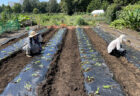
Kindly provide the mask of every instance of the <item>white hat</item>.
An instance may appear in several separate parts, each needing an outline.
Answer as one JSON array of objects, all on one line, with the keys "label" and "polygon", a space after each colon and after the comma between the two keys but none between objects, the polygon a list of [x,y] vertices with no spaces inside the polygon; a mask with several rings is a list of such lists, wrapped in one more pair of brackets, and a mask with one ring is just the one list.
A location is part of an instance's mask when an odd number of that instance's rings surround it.
[{"label": "white hat", "polygon": [[33,37],[37,35],[38,35],[38,33],[34,31],[32,31],[31,33],[30,31],[29,37]]},{"label": "white hat", "polygon": [[121,41],[126,41],[124,42],[128,41],[125,39],[127,38],[126,35],[122,34],[123,35],[119,35],[121,36],[119,37]]}]

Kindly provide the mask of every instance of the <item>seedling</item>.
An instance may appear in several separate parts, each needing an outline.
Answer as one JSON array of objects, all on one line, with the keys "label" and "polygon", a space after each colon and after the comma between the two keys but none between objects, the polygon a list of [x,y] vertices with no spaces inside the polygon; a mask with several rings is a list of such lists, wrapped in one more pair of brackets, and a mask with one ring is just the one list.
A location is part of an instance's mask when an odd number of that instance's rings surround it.
[{"label": "seedling", "polygon": [[87,68],[83,71],[87,72],[91,69],[89,68]]},{"label": "seedling", "polygon": [[98,62],[96,62],[95,66],[101,66],[102,64]]},{"label": "seedling", "polygon": [[43,64],[40,64],[39,67],[43,68],[44,67]]},{"label": "seedling", "polygon": [[41,59],[45,59],[45,56],[44,56],[42,57],[41,58]]},{"label": "seedling", "polygon": [[2,51],[0,52],[5,53],[7,51]]},{"label": "seedling", "polygon": [[19,83],[21,80],[21,78],[18,78],[15,82],[15,83]]},{"label": "seedling", "polygon": [[33,73],[32,76],[37,77],[39,75],[37,73]]},{"label": "seedling", "polygon": [[87,78],[87,82],[89,82],[89,83],[94,81],[94,77],[92,77],[88,76]]},{"label": "seedling", "polygon": [[99,95],[99,91],[100,89],[99,86],[95,92],[95,95]]},{"label": "seedling", "polygon": [[24,86],[24,89],[25,87],[28,91],[32,91],[31,90],[32,85],[30,83],[26,83]]},{"label": "seedling", "polygon": [[50,56],[52,54],[48,53],[47,56]]},{"label": "seedling", "polygon": [[35,64],[40,63],[40,61],[36,61]]},{"label": "seedling", "polygon": [[28,68],[26,68],[24,72],[25,72],[31,69],[30,68],[29,66]]},{"label": "seedling", "polygon": [[112,85],[103,85],[104,90],[105,89],[108,89],[112,87]]},{"label": "seedling", "polygon": [[45,59],[48,61],[53,60],[50,58]]}]

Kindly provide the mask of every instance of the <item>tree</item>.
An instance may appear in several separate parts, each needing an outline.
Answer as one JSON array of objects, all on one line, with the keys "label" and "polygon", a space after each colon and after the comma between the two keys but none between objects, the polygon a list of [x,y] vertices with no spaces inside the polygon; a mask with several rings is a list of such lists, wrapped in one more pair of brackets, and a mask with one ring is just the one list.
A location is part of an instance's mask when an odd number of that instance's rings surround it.
[{"label": "tree", "polygon": [[40,11],[36,8],[34,8],[33,11],[34,14],[38,14],[39,12]]},{"label": "tree", "polygon": [[13,12],[18,13],[22,12],[21,11],[21,4],[17,3],[15,3],[12,9],[13,9]]},{"label": "tree", "polygon": [[87,8],[87,12],[90,12],[97,9],[101,8],[101,0],[92,0],[88,6]]},{"label": "tree", "polygon": [[26,12],[32,12],[34,8],[36,8],[38,6],[39,0],[24,0],[23,5],[23,11]]},{"label": "tree", "polygon": [[39,9],[41,13],[46,13],[47,12],[46,8],[47,10],[48,3],[46,2],[40,2],[38,5],[38,9]]},{"label": "tree", "polygon": [[31,4],[29,0],[24,0],[23,5],[23,12],[32,12],[33,9]]},{"label": "tree", "polygon": [[47,8],[47,11],[50,13],[54,13],[58,12],[59,6],[56,0],[49,0]]},{"label": "tree", "polygon": [[73,11],[72,0],[61,0],[61,8],[62,12],[69,14],[67,15],[72,15],[73,13]]},{"label": "tree", "polygon": [[0,14],[2,11],[2,6],[0,6]]}]

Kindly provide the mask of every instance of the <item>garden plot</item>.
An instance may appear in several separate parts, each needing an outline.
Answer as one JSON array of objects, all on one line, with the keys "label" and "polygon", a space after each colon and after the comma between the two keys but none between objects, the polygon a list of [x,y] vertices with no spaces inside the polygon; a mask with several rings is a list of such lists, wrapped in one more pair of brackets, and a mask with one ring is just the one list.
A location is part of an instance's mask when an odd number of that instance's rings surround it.
[{"label": "garden plot", "polygon": [[85,87],[88,94],[89,95],[93,95],[110,96],[124,96],[124,94],[119,84],[114,80],[113,79],[113,75],[109,70],[103,59],[99,53],[94,49],[87,36],[81,28],[77,28],[77,35],[79,44],[79,48],[81,59],[81,64],[83,71],[85,79]]},{"label": "garden plot", "polygon": [[[139,59],[140,55],[140,52],[126,45],[123,45],[123,48],[127,50],[127,53],[125,57],[126,57],[129,62],[133,63],[136,67],[140,68],[140,57]],[[113,37],[109,34],[104,32],[100,29],[96,27],[96,28],[93,29],[97,34],[105,40],[108,44],[114,39],[116,38],[114,37]],[[132,41],[132,43],[133,43],[133,42]]]},{"label": "garden plot", "polygon": [[46,78],[40,85],[38,89],[39,90],[38,95],[39,96],[87,96],[84,89],[84,78],[82,72],[81,73],[80,59],[78,47],[78,44],[75,31],[75,28],[68,27],[68,31],[65,38],[64,37],[64,42],[62,46],[62,51],[61,49],[57,55],[56,55],[55,59],[52,63],[48,73],[47,72]]},{"label": "garden plot", "polygon": [[[0,62],[1,62],[5,59],[13,54],[14,54],[20,50],[21,50],[24,45],[27,38],[23,38],[25,39],[22,39],[14,44],[10,45],[7,47],[1,50],[0,51]],[[41,30],[40,29],[39,33],[44,34],[48,29],[45,28]]]},{"label": "garden plot", "polygon": [[124,91],[126,95],[131,96],[140,96],[140,84],[139,86],[140,80],[140,76],[139,78],[140,70],[138,68],[129,62],[127,60],[125,57],[116,58],[116,57],[111,55],[107,53],[107,45],[108,45],[104,39],[100,37],[97,33],[92,30],[94,29],[88,28],[86,29],[85,30],[85,31],[90,39],[92,44],[93,44],[95,49],[101,54],[109,68],[113,73],[114,75],[114,79],[118,81]]},{"label": "garden plot", "polygon": [[[31,63],[31,61],[33,58],[34,57],[30,58],[26,57],[26,55],[24,51],[19,51],[19,52],[15,54],[12,56],[11,56],[3,61],[3,62],[0,63],[0,82],[4,82],[2,83],[0,83],[0,93],[2,92],[9,82],[11,82],[19,73],[30,61]],[[44,35],[43,33],[43,42],[45,42],[41,45],[44,46],[47,42],[48,44],[48,42],[58,30],[59,29],[52,29],[54,30],[49,30],[47,33],[46,31]]]},{"label": "garden plot", "polygon": [[10,96],[8,95],[13,96],[36,96],[36,90],[37,84],[43,80],[45,75],[49,68],[49,66],[54,56],[60,48],[60,47],[62,43],[63,37],[65,36],[66,30],[67,29],[62,29],[57,32],[59,33],[56,33],[46,46],[45,45],[43,52],[42,50],[42,55],[40,56],[35,57],[33,61],[25,67],[17,77],[12,81],[11,81],[5,89],[3,93],[0,96]]}]

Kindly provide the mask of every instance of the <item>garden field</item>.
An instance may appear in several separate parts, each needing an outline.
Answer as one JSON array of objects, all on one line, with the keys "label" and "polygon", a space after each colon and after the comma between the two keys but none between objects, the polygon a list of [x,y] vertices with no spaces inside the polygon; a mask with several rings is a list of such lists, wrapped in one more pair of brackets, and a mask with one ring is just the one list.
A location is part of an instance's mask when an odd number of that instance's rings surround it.
[{"label": "garden field", "polygon": [[107,46],[110,41],[114,39],[114,37],[97,27],[79,27],[69,26],[64,28],[60,27],[41,27],[40,29],[36,30],[43,35],[43,41],[42,46],[43,50],[40,55],[35,56],[31,58],[26,57],[24,52],[21,50],[24,45],[24,42],[26,39],[27,34],[21,35],[22,39],[20,37],[1,46],[0,47],[0,83],[0,96],[139,96],[140,94],[140,69],[139,71],[140,65],[139,54],[140,52],[126,45],[123,45],[128,51],[127,55],[124,57],[117,58],[108,54],[106,50]]}]

